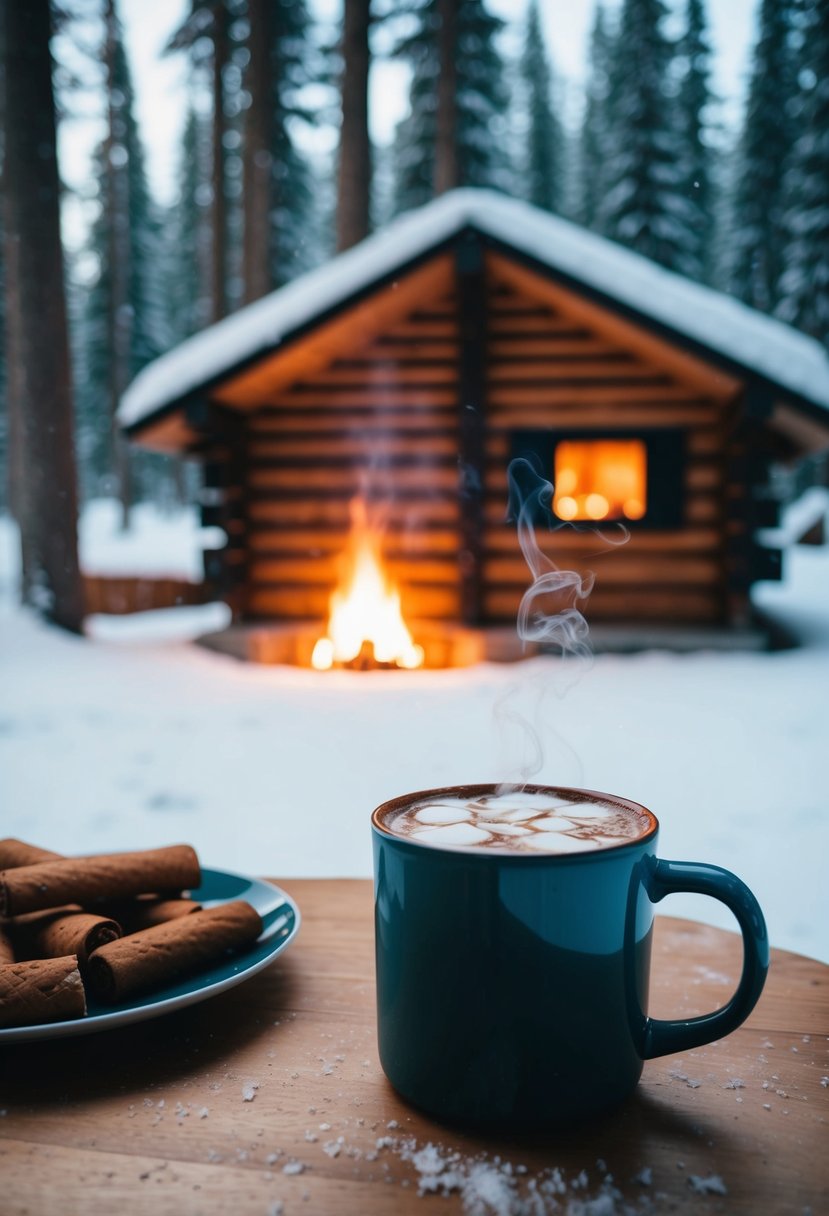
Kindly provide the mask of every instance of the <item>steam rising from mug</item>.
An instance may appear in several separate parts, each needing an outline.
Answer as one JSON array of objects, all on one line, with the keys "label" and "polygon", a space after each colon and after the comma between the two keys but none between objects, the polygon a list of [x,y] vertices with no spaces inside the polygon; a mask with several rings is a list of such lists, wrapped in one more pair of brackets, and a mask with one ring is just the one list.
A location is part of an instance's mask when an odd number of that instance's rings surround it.
[{"label": "steam rising from mug", "polygon": [[[552,687],[560,699],[592,659],[588,624],[581,610],[595,583],[593,574],[561,569],[541,551],[536,538],[536,526],[546,519],[549,527],[554,525],[551,507],[553,488],[526,457],[513,458],[508,468],[509,497],[507,518],[516,522],[518,539],[533,580],[521,599],[517,620],[517,633],[523,642],[542,644],[545,650],[558,649],[562,657],[578,659],[572,679],[565,682],[559,670],[551,681],[549,669],[506,689],[493,708],[501,745],[506,749],[501,774],[506,788],[525,783],[542,772],[545,758],[545,744],[555,739],[557,750],[564,752],[577,782],[583,778],[581,758],[552,722],[542,720],[542,709]],[[522,691],[533,699],[532,722],[514,703]]]},{"label": "steam rising from mug", "polygon": [[559,569],[541,550],[536,539],[534,523],[545,516],[552,521],[551,504],[554,487],[534,469],[529,459],[521,457],[511,460],[508,470],[509,495],[508,518],[516,520],[519,543],[534,581],[522,597],[517,619],[517,631],[523,642],[542,643],[547,649],[552,645],[560,648],[562,655],[571,655],[587,659],[591,657],[588,624],[580,608],[590,595],[594,582],[592,571],[583,576],[576,571]]}]

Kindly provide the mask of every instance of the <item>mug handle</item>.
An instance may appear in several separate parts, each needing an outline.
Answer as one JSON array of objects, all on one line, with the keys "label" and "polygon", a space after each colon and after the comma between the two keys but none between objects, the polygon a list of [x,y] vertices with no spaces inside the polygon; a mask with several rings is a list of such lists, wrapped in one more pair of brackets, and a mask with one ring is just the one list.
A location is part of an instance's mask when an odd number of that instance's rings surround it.
[{"label": "mug handle", "polygon": [[668,893],[687,892],[709,895],[725,904],[736,916],[743,938],[743,970],[737,989],[727,1004],[712,1013],[684,1020],[646,1019],[643,1056],[647,1059],[691,1049],[729,1034],[748,1017],[762,992],[769,964],[769,943],[764,917],[756,899],[747,886],[731,872],[715,865],[656,859],[645,886],[652,903],[660,902]]}]

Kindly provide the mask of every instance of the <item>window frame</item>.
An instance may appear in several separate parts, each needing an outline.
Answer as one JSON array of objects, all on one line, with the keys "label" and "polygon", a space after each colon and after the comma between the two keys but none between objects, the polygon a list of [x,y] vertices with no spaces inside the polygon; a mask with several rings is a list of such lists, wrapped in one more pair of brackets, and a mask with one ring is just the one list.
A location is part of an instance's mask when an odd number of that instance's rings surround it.
[{"label": "window frame", "polygon": [[537,509],[535,523],[545,523],[586,531],[602,527],[621,525],[630,530],[659,531],[675,530],[684,526],[684,473],[686,466],[686,430],[680,427],[551,427],[545,428],[513,428],[510,433],[510,459],[527,458],[544,479],[552,484],[555,465],[555,449],[561,441],[641,440],[646,446],[646,511],[640,520],[562,520],[552,511],[552,496],[543,496],[543,504]]}]

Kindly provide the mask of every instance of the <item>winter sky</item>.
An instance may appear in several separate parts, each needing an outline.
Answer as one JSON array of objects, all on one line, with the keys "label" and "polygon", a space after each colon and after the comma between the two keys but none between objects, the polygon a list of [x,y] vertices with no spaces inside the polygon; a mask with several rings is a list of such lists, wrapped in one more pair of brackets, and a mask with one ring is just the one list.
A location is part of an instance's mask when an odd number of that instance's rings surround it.
[{"label": "winter sky", "polygon": [[[176,167],[185,112],[187,67],[184,55],[162,56],[162,51],[172,31],[180,25],[191,0],[120,0],[119,6],[137,99],[138,118],[147,149],[151,187],[158,200],[166,205],[174,201]],[[717,118],[729,129],[738,126],[759,0],[706,0],[714,55],[714,87],[722,102]],[[568,115],[576,121],[596,0],[538,0],[547,43]],[[76,191],[90,195],[90,153],[102,134],[102,109],[91,96],[73,106],[78,116],[63,125],[60,150],[64,178]],[[388,144],[407,107],[407,70],[401,63],[374,60],[370,119],[375,142]],[[490,9],[510,22],[502,47],[513,52],[520,43],[528,0],[487,0]],[[76,204],[67,208],[65,224],[67,242],[76,249],[82,241],[89,216],[86,207]],[[310,9],[323,21],[337,21],[343,0],[308,0]],[[337,135],[329,128],[319,132],[315,145],[318,152],[332,151]],[[680,27],[686,0],[668,0]],[[621,0],[604,0],[607,9],[616,8]]]}]

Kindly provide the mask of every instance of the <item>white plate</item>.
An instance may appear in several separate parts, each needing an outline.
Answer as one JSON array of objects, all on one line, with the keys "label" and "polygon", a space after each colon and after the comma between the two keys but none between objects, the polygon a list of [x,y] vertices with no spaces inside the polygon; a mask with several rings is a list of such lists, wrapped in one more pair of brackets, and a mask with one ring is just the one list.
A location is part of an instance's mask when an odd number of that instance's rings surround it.
[{"label": "white plate", "polygon": [[88,1017],[29,1026],[0,1029],[0,1044],[83,1035],[149,1019],[206,999],[237,985],[264,968],[293,940],[299,928],[300,914],[296,903],[283,891],[271,883],[223,871],[202,869],[202,885],[191,893],[194,899],[208,907],[239,899],[247,901],[258,911],[264,922],[264,931],[254,944],[230,959],[177,984],[166,986],[144,997],[115,1005],[104,1005],[88,997]]}]

